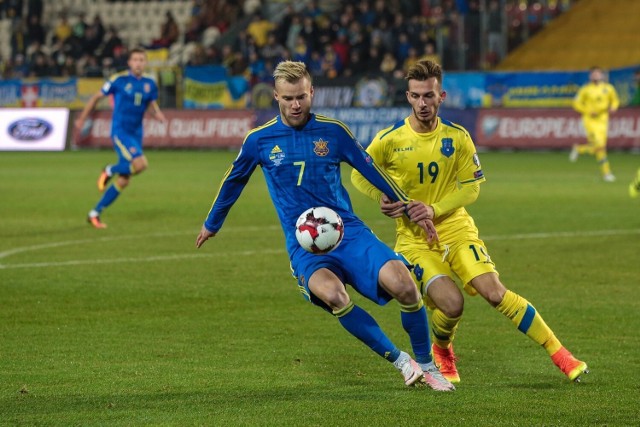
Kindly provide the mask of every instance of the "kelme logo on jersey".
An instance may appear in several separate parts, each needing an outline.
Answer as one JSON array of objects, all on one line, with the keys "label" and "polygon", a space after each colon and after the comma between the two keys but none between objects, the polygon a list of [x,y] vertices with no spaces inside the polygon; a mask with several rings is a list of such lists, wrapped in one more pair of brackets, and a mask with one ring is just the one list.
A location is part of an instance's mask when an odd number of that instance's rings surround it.
[{"label": "kelme logo on jersey", "polygon": [[285,157],[285,153],[282,151],[278,145],[276,145],[271,151],[269,157],[269,159],[273,162],[275,166],[280,166]]},{"label": "kelme logo on jersey", "polygon": [[453,146],[453,139],[451,138],[443,138],[441,141],[442,145],[441,150],[440,150],[443,155],[447,157],[450,157],[455,151],[454,147]]},{"label": "kelme logo on jersey", "polygon": [[313,141],[314,145],[315,145],[314,150],[313,150],[316,155],[323,157],[327,155],[328,155],[329,151],[328,145],[328,141],[324,141],[323,139],[319,139],[318,141]]}]

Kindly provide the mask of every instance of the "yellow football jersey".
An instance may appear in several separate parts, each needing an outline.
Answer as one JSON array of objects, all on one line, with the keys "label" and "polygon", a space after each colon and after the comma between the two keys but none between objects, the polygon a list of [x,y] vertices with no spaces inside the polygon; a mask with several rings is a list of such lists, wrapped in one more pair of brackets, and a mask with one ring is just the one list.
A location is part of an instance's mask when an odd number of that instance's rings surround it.
[{"label": "yellow football jersey", "polygon": [[[616,110],[619,106],[619,99],[616,91],[612,84],[601,82],[599,84],[593,83],[588,83],[581,87],[573,101],[573,106],[576,111],[584,115],[585,121],[589,120],[598,121],[607,121],[609,116],[609,109]],[[593,117],[594,113],[597,116]]]},{"label": "yellow football jersey", "polygon": [[[430,205],[436,203],[448,194],[458,191],[459,186],[470,185],[486,181],[470,134],[462,127],[439,117],[435,131],[427,133],[418,133],[413,130],[407,118],[379,132],[367,149],[374,161],[392,177],[399,187],[403,189],[411,199],[418,200]],[[434,221],[441,241],[458,240],[465,237],[476,238],[478,232],[472,218],[462,207],[437,217]],[[421,228],[405,216],[396,220],[397,246],[412,244],[424,245],[424,236]],[[380,192],[355,171],[352,179],[358,189],[374,198]]]}]

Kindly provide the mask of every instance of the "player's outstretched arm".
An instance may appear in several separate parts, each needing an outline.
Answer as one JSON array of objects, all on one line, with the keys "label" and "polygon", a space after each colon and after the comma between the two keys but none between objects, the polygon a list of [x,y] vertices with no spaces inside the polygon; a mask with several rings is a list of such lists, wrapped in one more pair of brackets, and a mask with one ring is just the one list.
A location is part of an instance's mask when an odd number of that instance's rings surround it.
[{"label": "player's outstretched arm", "polygon": [[196,248],[200,248],[208,239],[215,236],[217,234],[214,232],[210,231],[203,225],[196,239]]}]

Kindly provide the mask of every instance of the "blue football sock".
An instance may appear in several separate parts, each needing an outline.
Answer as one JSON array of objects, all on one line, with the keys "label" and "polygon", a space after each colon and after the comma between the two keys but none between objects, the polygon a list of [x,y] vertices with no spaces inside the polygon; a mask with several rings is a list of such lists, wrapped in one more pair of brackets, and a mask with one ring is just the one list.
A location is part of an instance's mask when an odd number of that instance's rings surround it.
[{"label": "blue football sock", "polygon": [[421,364],[429,363],[432,361],[430,336],[426,310],[421,300],[419,303],[413,306],[401,306],[401,322],[406,332],[408,333],[416,361]]},{"label": "blue football sock", "polygon": [[108,188],[104,193],[102,197],[94,209],[99,213],[105,208],[114,202],[119,195],[121,191],[115,183],[108,187]]},{"label": "blue football sock", "polygon": [[346,307],[334,313],[343,327],[350,333],[361,341],[379,355],[393,363],[400,356],[400,351],[389,339],[382,330],[373,317],[364,310],[351,302]]}]

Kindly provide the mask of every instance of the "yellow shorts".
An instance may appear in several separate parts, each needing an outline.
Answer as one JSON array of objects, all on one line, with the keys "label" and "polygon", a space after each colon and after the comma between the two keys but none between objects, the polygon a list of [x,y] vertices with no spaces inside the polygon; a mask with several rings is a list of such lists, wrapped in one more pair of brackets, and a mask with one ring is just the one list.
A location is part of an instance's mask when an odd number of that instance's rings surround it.
[{"label": "yellow shorts", "polygon": [[606,146],[607,139],[608,123],[606,122],[598,121],[596,122],[593,121],[589,122],[584,122],[585,134],[586,132],[588,143],[596,148]]},{"label": "yellow shorts", "polygon": [[477,238],[462,240],[450,245],[441,244],[425,251],[425,246],[419,247],[410,247],[402,248],[402,253],[414,267],[412,271],[415,281],[423,295],[426,295],[426,291],[431,282],[439,277],[447,276],[460,283],[469,295],[476,295],[477,291],[469,284],[473,278],[486,273],[498,273],[482,240]]}]

